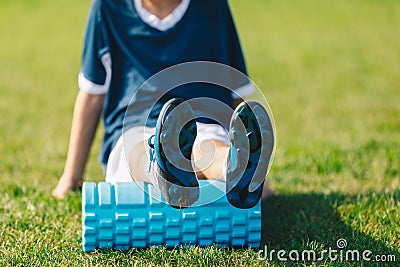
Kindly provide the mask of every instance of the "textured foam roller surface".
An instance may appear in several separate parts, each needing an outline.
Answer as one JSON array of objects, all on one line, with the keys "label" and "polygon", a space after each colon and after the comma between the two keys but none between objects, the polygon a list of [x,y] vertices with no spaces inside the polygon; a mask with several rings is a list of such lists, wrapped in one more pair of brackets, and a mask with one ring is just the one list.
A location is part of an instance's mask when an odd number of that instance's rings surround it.
[{"label": "textured foam roller surface", "polygon": [[200,181],[200,197],[191,207],[181,210],[173,208],[166,204],[160,190],[151,185],[136,182],[111,184],[102,181],[97,185],[91,182],[84,183],[82,193],[82,247],[85,252],[89,252],[99,248],[113,248],[119,250],[126,250],[130,248],[144,248],[152,246],[163,246],[172,247],[180,245],[187,245],[208,246],[216,243],[219,247],[233,246],[238,247],[251,247],[256,248],[260,246],[261,230],[261,206],[260,202],[254,207],[250,209],[240,209],[233,206],[227,201],[225,194],[225,183],[217,181]]}]

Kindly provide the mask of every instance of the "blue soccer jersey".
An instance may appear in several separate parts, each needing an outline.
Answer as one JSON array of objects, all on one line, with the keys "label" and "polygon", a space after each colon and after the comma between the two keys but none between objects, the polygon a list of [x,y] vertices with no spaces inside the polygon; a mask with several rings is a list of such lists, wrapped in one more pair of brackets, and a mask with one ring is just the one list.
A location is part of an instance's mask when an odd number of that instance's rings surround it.
[{"label": "blue soccer jersey", "polygon": [[[199,61],[210,61],[228,65],[246,74],[246,67],[235,26],[226,0],[182,0],[180,5],[167,17],[161,20],[148,12],[141,5],[141,0],[93,0],[88,19],[84,43],[81,71],[79,75],[79,88],[91,94],[106,94],[103,115],[105,134],[99,159],[103,164],[107,164],[109,154],[124,130],[134,126],[147,126],[154,127],[163,103],[172,97],[180,97],[186,99],[190,99],[202,97],[216,99],[231,107],[233,99],[231,91],[219,86],[205,83],[197,83],[182,85],[167,93],[163,98],[159,99],[154,92],[154,88],[140,87],[148,78],[162,70],[180,63]],[[251,83],[247,80],[236,88],[242,96],[253,91]],[[132,111],[124,127],[124,117],[128,107]],[[203,122],[210,122],[205,118]],[[207,107],[211,111],[213,107]]]}]

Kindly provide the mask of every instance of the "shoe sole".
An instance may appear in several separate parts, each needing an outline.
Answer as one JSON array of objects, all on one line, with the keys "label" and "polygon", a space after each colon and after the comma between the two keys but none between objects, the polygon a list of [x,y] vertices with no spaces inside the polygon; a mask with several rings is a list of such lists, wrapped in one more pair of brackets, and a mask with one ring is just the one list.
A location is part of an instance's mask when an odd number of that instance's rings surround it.
[{"label": "shoe sole", "polygon": [[[166,103],[160,113],[157,123],[154,143],[155,147],[156,159],[160,159],[161,163],[157,160],[156,166],[158,174],[158,184],[168,203],[173,207],[181,209],[191,205],[199,198],[199,185],[195,174],[191,164],[191,158],[193,145],[195,140],[197,131],[193,111],[189,104],[184,102],[184,100],[175,98]],[[178,106],[179,112],[174,110]]]},{"label": "shoe sole", "polygon": [[274,136],[272,122],[267,112],[262,105],[254,101],[244,102],[238,106],[232,116],[229,133],[231,145],[227,167],[227,176],[226,189],[228,201],[234,206],[240,208],[250,208],[256,205],[261,198],[262,190],[265,179],[272,156],[274,148]]}]

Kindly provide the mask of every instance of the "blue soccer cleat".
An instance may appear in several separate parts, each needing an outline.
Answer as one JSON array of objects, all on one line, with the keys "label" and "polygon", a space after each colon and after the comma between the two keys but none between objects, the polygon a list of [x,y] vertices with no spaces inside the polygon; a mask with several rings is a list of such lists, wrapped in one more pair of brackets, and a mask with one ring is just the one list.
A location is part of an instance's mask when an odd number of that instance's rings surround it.
[{"label": "blue soccer cleat", "polygon": [[274,135],[272,122],[267,112],[260,103],[253,101],[243,102],[235,109],[231,119],[229,134],[231,143],[229,154],[227,159],[226,180],[226,189],[228,201],[234,206],[240,208],[250,208],[256,205],[261,198],[262,190],[265,179],[272,156],[274,148]]},{"label": "blue soccer cleat", "polygon": [[199,185],[191,163],[192,148],[197,134],[197,130],[196,123],[193,111],[190,105],[182,99],[174,98],[167,102],[163,107],[158,118],[157,122],[155,135],[150,138],[148,142],[150,147],[150,170],[156,178],[159,187],[168,203],[173,207],[179,209],[188,207],[194,203],[199,197]]}]

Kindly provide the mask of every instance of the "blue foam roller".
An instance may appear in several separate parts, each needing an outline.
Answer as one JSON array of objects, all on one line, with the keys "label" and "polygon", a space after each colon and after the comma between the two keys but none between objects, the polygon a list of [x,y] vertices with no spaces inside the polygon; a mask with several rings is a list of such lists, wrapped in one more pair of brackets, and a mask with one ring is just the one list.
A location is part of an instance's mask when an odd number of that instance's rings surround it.
[{"label": "blue foam roller", "polygon": [[119,250],[127,250],[131,248],[145,248],[153,246],[161,246],[172,247],[180,245],[188,245],[207,246],[216,244],[220,247],[230,246],[259,248],[261,236],[261,206],[260,202],[251,209],[240,209],[233,206],[227,201],[225,194],[225,183],[220,181],[200,181],[200,197],[191,207],[181,210],[173,208],[166,203],[160,190],[149,184],[138,182],[120,183],[112,184],[105,182],[101,182],[97,185],[92,182],[84,182],[82,193],[82,243],[83,251],[89,252],[99,248],[113,248]]}]

